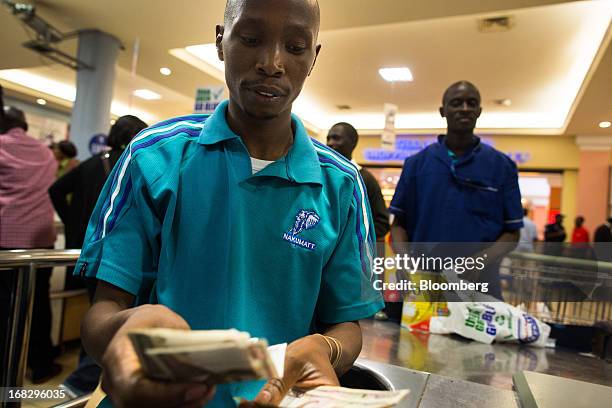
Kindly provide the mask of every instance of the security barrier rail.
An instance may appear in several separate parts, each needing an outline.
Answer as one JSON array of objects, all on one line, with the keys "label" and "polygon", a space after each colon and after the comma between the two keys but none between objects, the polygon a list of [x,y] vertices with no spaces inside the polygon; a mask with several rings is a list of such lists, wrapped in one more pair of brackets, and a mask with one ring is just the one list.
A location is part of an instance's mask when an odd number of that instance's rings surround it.
[{"label": "security barrier rail", "polygon": [[[5,336],[7,354],[5,358],[6,364],[1,377],[0,387],[22,387],[27,365],[27,354],[34,296],[36,270],[41,267],[70,266],[75,264],[80,254],[80,250],[7,250],[0,252],[0,273],[12,275],[7,277],[6,281],[10,283],[13,290],[10,302],[7,325],[8,329]],[[11,403],[11,406],[20,406],[20,403]],[[3,407],[9,404],[0,402]]]}]

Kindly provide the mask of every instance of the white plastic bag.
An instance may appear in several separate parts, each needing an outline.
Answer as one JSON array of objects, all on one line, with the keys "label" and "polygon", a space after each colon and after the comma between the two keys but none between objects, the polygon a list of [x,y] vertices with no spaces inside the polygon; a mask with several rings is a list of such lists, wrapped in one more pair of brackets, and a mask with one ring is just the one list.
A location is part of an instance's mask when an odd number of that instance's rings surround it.
[{"label": "white plastic bag", "polygon": [[448,329],[464,337],[476,340],[490,345],[494,340],[502,342],[516,342],[538,347],[545,347],[550,331],[550,326],[537,320],[532,316],[508,304],[500,302],[448,302],[450,315],[444,322]]}]

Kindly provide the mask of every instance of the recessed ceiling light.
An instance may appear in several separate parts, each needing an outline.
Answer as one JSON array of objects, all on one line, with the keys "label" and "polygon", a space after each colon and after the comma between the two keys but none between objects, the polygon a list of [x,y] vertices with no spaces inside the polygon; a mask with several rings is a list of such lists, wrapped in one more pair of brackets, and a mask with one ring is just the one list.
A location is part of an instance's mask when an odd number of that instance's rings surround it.
[{"label": "recessed ceiling light", "polygon": [[150,90],[146,89],[138,89],[133,92],[134,95],[142,99],[149,100],[156,100],[161,99],[161,95]]},{"label": "recessed ceiling light", "polygon": [[599,123],[599,127],[602,128],[608,128],[612,126],[612,123],[609,121],[603,121]]},{"label": "recessed ceiling light", "polygon": [[36,100],[37,104],[42,105],[43,105],[43,106],[47,104],[47,101],[44,99],[40,98]]},{"label": "recessed ceiling light", "polygon": [[405,67],[398,67],[394,68],[383,68],[379,69],[379,73],[383,79],[389,82],[406,82],[413,81],[413,77],[411,72],[409,68]]},{"label": "recessed ceiling light", "polygon": [[160,67],[160,74],[165,75],[163,76],[168,76],[172,74],[172,70],[170,68],[166,67],[162,67],[161,69]]},{"label": "recessed ceiling light", "polygon": [[116,122],[116,120],[115,119],[111,119],[110,121],[110,125],[114,125]]}]

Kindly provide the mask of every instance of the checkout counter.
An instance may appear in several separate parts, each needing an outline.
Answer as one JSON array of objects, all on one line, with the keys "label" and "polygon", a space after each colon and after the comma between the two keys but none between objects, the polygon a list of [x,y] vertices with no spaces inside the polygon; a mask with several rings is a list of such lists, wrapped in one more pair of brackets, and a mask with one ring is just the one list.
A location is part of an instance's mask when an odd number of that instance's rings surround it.
[{"label": "checkout counter", "polygon": [[[381,390],[410,389],[410,394],[397,406],[401,408],[417,407],[422,408],[469,407],[479,408],[554,407],[607,407],[612,399],[612,387],[568,379],[537,373],[526,372],[514,373],[512,390],[393,365],[400,363],[392,358],[375,358],[386,362],[370,360],[368,348],[378,341],[377,351],[388,347],[379,342],[383,340],[394,353],[389,353],[397,356],[402,343],[398,338],[401,329],[392,323],[364,322],[364,348],[362,356],[349,371],[340,379],[341,385],[353,388]],[[0,269],[18,269],[20,273],[17,284],[18,292],[14,300],[14,309],[10,317],[11,327],[9,346],[8,370],[4,374],[0,387],[14,387],[23,385],[32,301],[34,275],[38,266],[53,266],[73,264],[78,257],[78,251],[5,251],[0,257]],[[86,396],[54,406],[58,408],[69,408],[84,407],[90,398]],[[446,357],[452,354],[462,354],[455,346],[443,346]],[[10,403],[18,408],[19,403]],[[0,402],[0,407],[8,406]]]}]

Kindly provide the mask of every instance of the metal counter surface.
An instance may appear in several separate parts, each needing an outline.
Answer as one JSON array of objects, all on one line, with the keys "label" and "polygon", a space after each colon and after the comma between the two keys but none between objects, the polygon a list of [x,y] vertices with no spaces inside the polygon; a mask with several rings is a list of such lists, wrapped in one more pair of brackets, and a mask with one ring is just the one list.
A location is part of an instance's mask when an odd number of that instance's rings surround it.
[{"label": "metal counter surface", "polygon": [[515,392],[475,383],[467,381],[453,379],[430,373],[425,390],[423,393],[419,408],[493,408],[517,408],[521,406]]},{"label": "metal counter surface", "polygon": [[410,393],[401,403],[397,405],[397,408],[416,408],[420,407],[421,400],[425,391],[430,374],[428,373],[407,369],[378,362],[371,361],[359,358],[354,365],[365,368],[388,379],[391,384],[393,389],[409,389]]},{"label": "metal counter surface", "polygon": [[600,385],[533,372],[525,371],[514,376],[514,384],[524,408],[606,408],[612,406],[612,388]]},{"label": "metal counter surface", "polygon": [[361,324],[364,336],[362,352],[360,358],[425,372],[468,382],[489,385],[502,390],[513,390],[512,376],[524,370],[533,371],[603,385],[612,386],[612,365],[600,359],[565,349],[547,349],[509,344],[496,344],[488,345],[461,338],[455,335],[441,335],[411,332],[394,323],[368,320],[363,320]]},{"label": "metal counter surface", "polygon": [[410,393],[407,398],[397,405],[398,408],[449,408],[453,407],[488,408],[492,407],[501,408],[519,408],[516,395],[513,391],[501,390],[493,387],[455,379],[419,371],[393,366],[385,363],[375,362],[360,358],[356,361],[356,365],[370,370],[388,379],[395,389],[409,389]]}]

